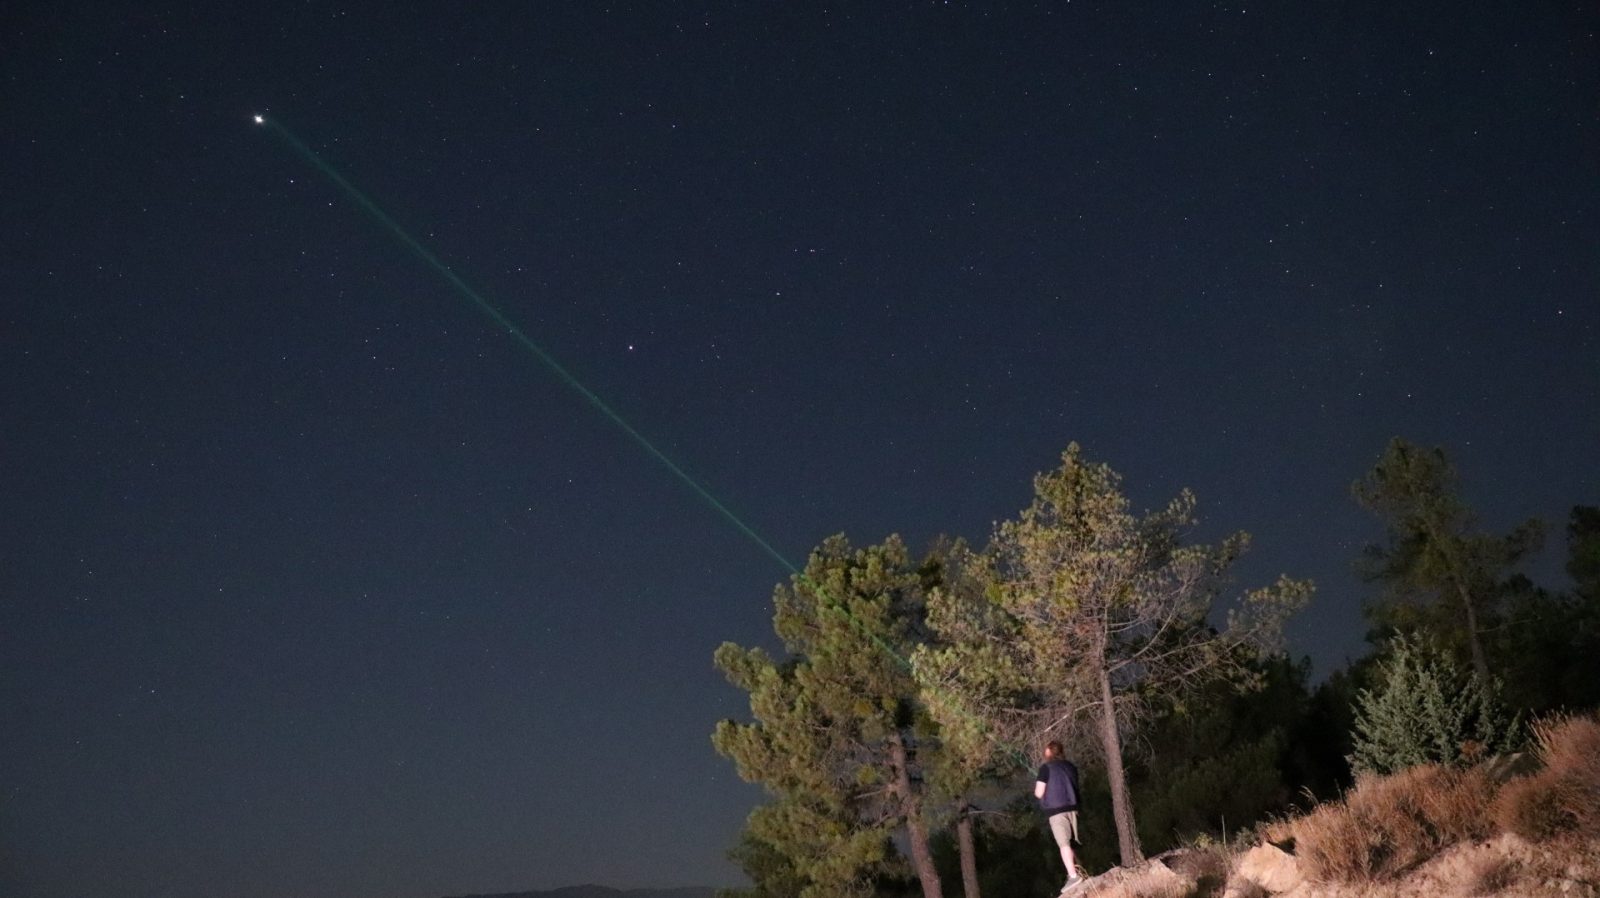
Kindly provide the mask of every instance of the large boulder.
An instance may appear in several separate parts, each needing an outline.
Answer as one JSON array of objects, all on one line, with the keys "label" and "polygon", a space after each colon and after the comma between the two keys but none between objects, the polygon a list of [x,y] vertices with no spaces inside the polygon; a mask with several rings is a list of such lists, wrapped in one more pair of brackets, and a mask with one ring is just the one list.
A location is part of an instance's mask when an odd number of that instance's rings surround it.
[{"label": "large boulder", "polygon": [[1291,891],[1305,882],[1297,861],[1293,855],[1270,843],[1254,846],[1240,857],[1234,872],[1234,880],[1249,880],[1270,893],[1282,893]]},{"label": "large boulder", "polygon": [[1120,898],[1136,895],[1176,895],[1189,893],[1195,886],[1194,878],[1173,868],[1173,856],[1179,852],[1170,852],[1131,867],[1119,867],[1097,876],[1088,878],[1080,888],[1063,891],[1064,898]]}]

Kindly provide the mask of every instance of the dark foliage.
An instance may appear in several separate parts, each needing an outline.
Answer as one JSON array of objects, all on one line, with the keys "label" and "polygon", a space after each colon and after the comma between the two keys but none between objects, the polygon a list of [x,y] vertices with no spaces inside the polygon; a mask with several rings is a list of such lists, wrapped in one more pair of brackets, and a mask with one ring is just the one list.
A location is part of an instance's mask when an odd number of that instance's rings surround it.
[{"label": "dark foliage", "polygon": [[1153,850],[1164,850],[1203,835],[1222,837],[1286,809],[1303,791],[1332,792],[1346,775],[1344,762],[1337,752],[1342,742],[1330,736],[1341,726],[1327,701],[1317,701],[1308,687],[1309,663],[1276,656],[1256,662],[1262,687],[1246,693],[1216,687],[1171,710],[1153,730],[1146,744],[1149,750],[1137,763],[1133,787],[1140,811],[1141,836]]},{"label": "dark foliage", "polygon": [[[1001,811],[980,816],[975,832],[975,843],[980,892],[986,896],[1039,895],[1052,893],[1060,888],[1063,873],[1057,848],[1031,797],[1020,796],[1017,800]],[[957,883],[961,882],[954,837],[946,832],[936,839],[934,846],[936,861],[946,882]],[[1108,835],[1107,841],[1114,853],[1114,837]]]},{"label": "dark foliage", "polygon": [[1491,634],[1491,648],[1505,671],[1506,699],[1515,707],[1538,714],[1560,709],[1581,710],[1600,706],[1600,508],[1578,506],[1571,511],[1567,528],[1567,572],[1573,582],[1571,591],[1552,593],[1519,576],[1503,586],[1505,619],[1499,629]]}]

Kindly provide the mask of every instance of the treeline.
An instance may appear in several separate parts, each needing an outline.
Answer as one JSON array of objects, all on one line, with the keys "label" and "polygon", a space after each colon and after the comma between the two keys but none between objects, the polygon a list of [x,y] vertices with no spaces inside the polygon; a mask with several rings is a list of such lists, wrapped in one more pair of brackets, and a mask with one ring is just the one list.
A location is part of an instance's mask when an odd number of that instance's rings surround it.
[{"label": "treeline", "polygon": [[1600,508],[1575,507],[1565,530],[1572,590],[1552,593],[1517,572],[1545,535],[1535,520],[1504,534],[1485,533],[1461,499],[1446,455],[1396,439],[1351,491],[1386,529],[1358,562],[1377,589],[1367,608],[1370,653],[1312,687],[1308,661],[1294,662],[1280,650],[1281,625],[1313,594],[1310,582],[1288,578],[1234,594],[1229,570],[1250,542],[1242,532],[1209,546],[1189,542],[1197,500],[1186,490],[1158,511],[1135,513],[1114,470],[1069,446],[1058,468],[1035,477],[1033,501],[1015,519],[1000,523],[984,548],[944,539],[917,556],[896,536],[861,548],[836,535],[813,551],[804,570],[776,589],[774,625],[785,655],[724,643],[715,662],[750,698],[751,720],[719,722],[712,741],[748,781],[763,783],[771,799],[754,810],[732,854],[752,880],[740,898],[827,898],[874,895],[967,896],[1053,892],[1063,877],[1059,857],[1028,796],[1043,742],[1061,740],[1083,770],[1081,864],[1094,871],[1184,843],[1227,838],[1273,814],[1338,794],[1358,769],[1388,770],[1423,760],[1462,762],[1515,746],[1522,719],[1600,704]]}]

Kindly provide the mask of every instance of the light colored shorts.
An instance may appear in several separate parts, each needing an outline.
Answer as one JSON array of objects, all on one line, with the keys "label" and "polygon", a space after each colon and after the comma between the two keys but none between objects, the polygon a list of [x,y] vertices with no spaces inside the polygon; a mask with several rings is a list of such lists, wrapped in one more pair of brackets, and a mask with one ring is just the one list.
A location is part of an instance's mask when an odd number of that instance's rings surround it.
[{"label": "light colored shorts", "polygon": [[1068,811],[1049,816],[1048,821],[1052,833],[1058,845],[1066,847],[1069,841],[1080,841],[1078,833],[1078,811]]}]

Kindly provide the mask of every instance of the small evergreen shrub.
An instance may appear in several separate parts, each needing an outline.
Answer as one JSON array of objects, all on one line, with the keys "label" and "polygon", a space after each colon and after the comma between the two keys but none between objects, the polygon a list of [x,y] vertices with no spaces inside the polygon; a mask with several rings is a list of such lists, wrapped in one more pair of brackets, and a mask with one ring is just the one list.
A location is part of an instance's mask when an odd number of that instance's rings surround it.
[{"label": "small evergreen shrub", "polygon": [[1357,693],[1351,766],[1357,773],[1391,773],[1422,764],[1463,764],[1514,750],[1521,743],[1521,719],[1507,711],[1500,699],[1500,684],[1465,672],[1442,648],[1399,635],[1393,642],[1390,656],[1380,667],[1378,686]]}]

